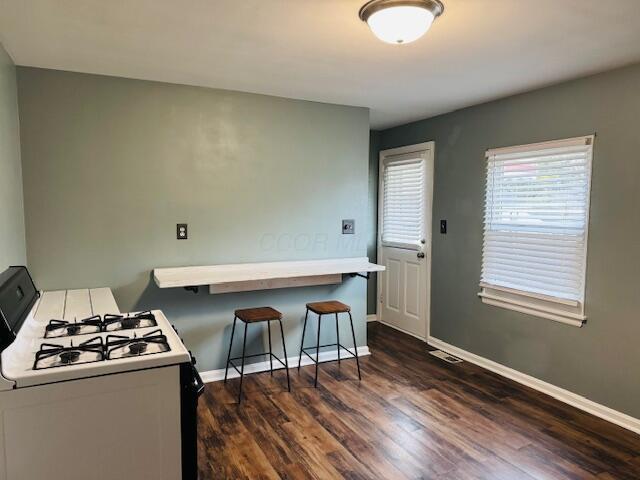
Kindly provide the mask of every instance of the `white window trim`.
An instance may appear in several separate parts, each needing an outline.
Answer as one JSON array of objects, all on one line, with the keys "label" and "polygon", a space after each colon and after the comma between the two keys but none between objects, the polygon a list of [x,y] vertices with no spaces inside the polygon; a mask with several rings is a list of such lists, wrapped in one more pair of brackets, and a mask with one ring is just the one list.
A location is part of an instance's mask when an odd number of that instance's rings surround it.
[{"label": "white window trim", "polygon": [[[485,304],[515,311],[577,327],[582,327],[587,319],[584,302],[575,301],[487,284],[480,282],[481,291],[477,294]],[[500,155],[550,149],[589,145],[593,146],[595,134],[586,136],[561,140],[486,150],[485,159],[500,154]],[[583,299],[586,295],[586,277],[589,225],[591,191],[593,160],[593,147],[590,153],[589,161],[588,194],[586,204],[586,226],[583,268],[584,284]]]}]

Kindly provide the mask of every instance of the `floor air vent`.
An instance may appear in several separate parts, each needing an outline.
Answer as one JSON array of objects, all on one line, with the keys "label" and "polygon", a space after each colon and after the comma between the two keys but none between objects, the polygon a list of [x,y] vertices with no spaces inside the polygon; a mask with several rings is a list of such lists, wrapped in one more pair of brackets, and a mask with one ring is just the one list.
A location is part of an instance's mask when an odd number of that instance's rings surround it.
[{"label": "floor air vent", "polygon": [[428,353],[447,362],[452,364],[459,363],[463,362],[463,360],[445,352],[440,350],[433,350]]}]

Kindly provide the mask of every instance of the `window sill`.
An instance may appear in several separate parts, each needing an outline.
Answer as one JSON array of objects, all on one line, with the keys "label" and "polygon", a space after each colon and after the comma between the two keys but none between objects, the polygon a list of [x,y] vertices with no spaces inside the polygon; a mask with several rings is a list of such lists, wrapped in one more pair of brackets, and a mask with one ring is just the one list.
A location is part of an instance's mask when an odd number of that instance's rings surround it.
[{"label": "window sill", "polygon": [[527,294],[520,294],[514,290],[506,289],[504,290],[484,284],[479,296],[485,304],[511,310],[577,327],[582,327],[586,321],[582,304],[578,302],[569,302],[560,300],[556,301],[548,299],[535,298]]}]

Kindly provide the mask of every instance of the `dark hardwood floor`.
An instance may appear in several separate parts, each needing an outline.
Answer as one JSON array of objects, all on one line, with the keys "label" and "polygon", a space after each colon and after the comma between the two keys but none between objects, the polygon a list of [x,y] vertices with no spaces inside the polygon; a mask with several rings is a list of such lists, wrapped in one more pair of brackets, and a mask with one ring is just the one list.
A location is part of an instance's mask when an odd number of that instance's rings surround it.
[{"label": "dark hardwood floor", "polygon": [[238,380],[208,384],[199,408],[199,457],[200,479],[457,479],[517,480],[522,479],[640,479],[640,436],[575,409],[544,395],[468,363],[451,365],[429,355],[424,343],[377,323],[369,324],[368,342],[372,355],[361,359],[363,380],[358,383],[354,360],[321,365],[318,390],[313,388],[313,366],[291,371],[292,393],[287,392],[284,371],[245,376],[245,400],[240,408],[235,404]]}]

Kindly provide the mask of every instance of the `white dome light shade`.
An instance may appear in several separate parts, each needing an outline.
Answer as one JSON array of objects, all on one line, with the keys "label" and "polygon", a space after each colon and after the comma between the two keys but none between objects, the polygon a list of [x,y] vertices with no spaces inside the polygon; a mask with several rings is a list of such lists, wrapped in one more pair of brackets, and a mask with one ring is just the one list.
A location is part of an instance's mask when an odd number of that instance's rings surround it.
[{"label": "white dome light shade", "polygon": [[377,11],[370,16],[367,22],[373,33],[381,40],[388,43],[397,44],[404,44],[412,42],[423,36],[430,28],[435,18],[431,12],[421,7],[409,6],[398,6]]},{"label": "white dome light shade", "polygon": [[403,44],[410,43],[420,38],[428,31],[436,17],[442,14],[445,6],[438,0],[371,0],[361,8],[359,15],[362,20],[366,22],[376,37],[387,43],[396,44]]}]

